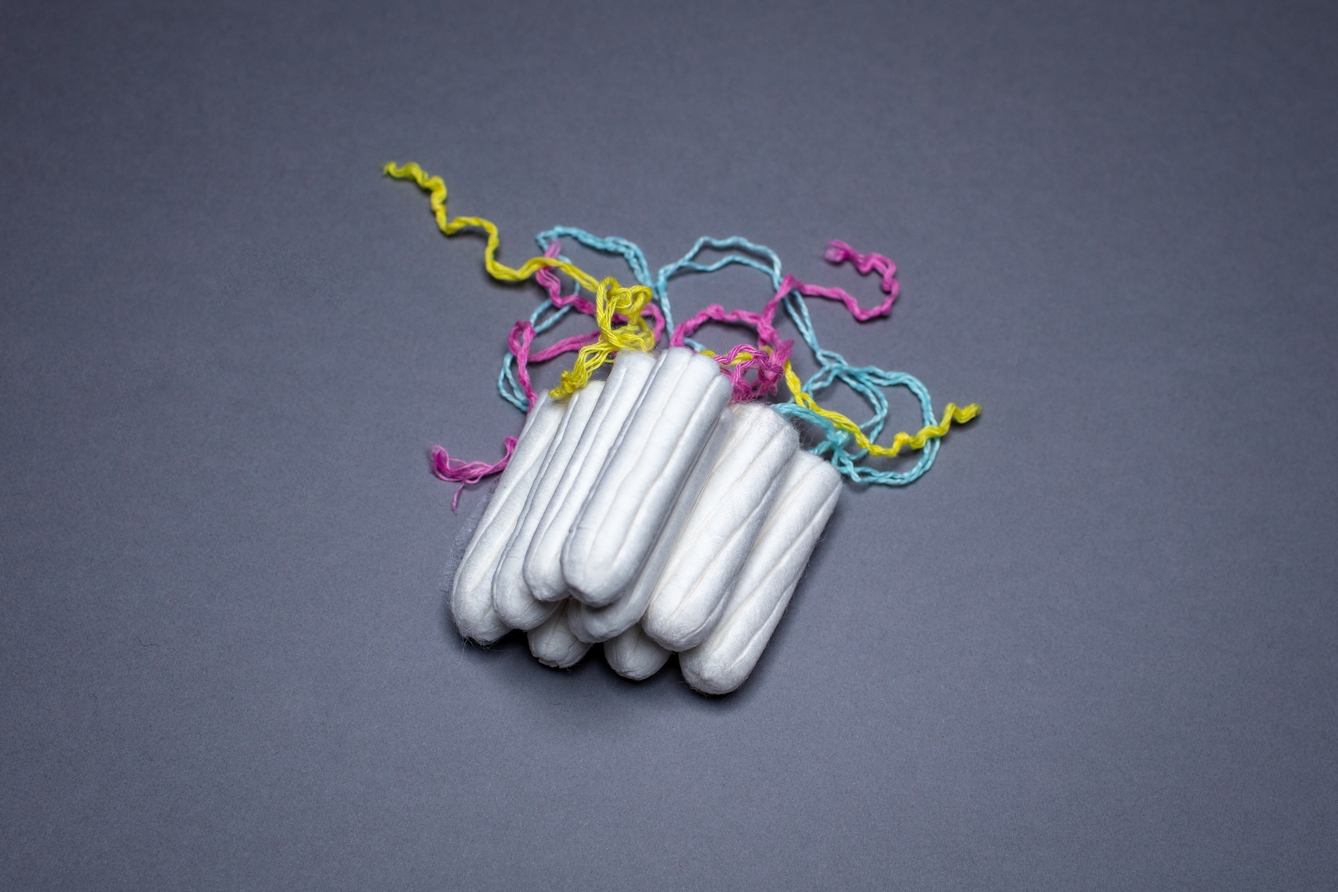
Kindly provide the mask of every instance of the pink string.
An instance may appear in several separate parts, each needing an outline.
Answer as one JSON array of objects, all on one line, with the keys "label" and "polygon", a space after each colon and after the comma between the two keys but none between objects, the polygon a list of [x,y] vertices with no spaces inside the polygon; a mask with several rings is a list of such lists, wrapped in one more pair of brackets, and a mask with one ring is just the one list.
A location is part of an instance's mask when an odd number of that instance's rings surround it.
[{"label": "pink string", "polygon": [[[777,292],[760,314],[744,310],[727,311],[719,304],[709,305],[696,315],[677,325],[670,339],[671,346],[684,346],[685,339],[708,321],[752,326],[757,332],[757,344],[740,343],[715,359],[731,382],[733,402],[741,402],[776,393],[783,376],[783,363],[791,354],[794,341],[781,339],[774,325],[774,317],[780,301],[789,290],[785,289]],[[739,353],[752,353],[750,358],[736,362]],[[756,375],[751,381],[747,376],[750,372]]]},{"label": "pink string", "polygon": [[[888,314],[899,292],[899,283],[895,280],[896,264],[889,258],[878,253],[861,254],[842,241],[832,240],[825,253],[825,259],[834,264],[850,261],[861,276],[877,270],[880,275],[880,286],[886,297],[878,306],[862,308],[856,299],[843,289],[805,284],[787,273],[775,294],[758,314],[744,310],[728,311],[714,303],[678,325],[671,336],[671,346],[684,346],[685,339],[708,321],[747,325],[757,329],[757,345],[742,343],[715,358],[732,382],[732,401],[740,402],[775,394],[783,377],[783,363],[792,354],[793,341],[781,339],[774,325],[774,318],[780,303],[790,291],[797,291],[800,295],[840,301],[857,321],[862,322]],[[734,364],[741,352],[751,352],[751,358]],[[751,372],[756,374],[751,381],[746,376]]]},{"label": "pink string", "polygon": [[576,351],[598,339],[599,333],[595,332],[568,337],[538,352],[531,354],[530,349],[536,334],[533,324],[528,319],[517,321],[509,336],[508,345],[517,362],[517,377],[523,388],[527,398],[529,407],[532,409],[538,397],[532,386],[528,366],[530,362],[544,362],[566,352]]},{"label": "pink string", "polygon": [[[536,333],[530,320],[519,320],[514,327],[508,341],[509,347],[517,362],[517,376],[527,397],[529,407],[533,408],[538,396],[532,387],[528,364],[543,362],[567,352],[575,352],[599,339],[599,332],[568,337],[539,352],[531,354],[530,349]],[[553,305],[560,308],[570,306],[578,312],[593,317],[596,311],[595,303],[579,296],[579,290],[566,296],[562,295],[559,277],[552,269],[544,268],[535,273],[536,280],[548,293],[548,297]],[[641,315],[651,317],[655,340],[659,342],[664,330],[664,318],[658,306],[648,302]],[[555,241],[545,251],[544,256],[555,257],[560,253],[560,244]],[[614,321],[625,324],[627,320],[625,314],[614,314]]]},{"label": "pink string", "polygon": [[434,475],[443,481],[460,483],[452,500],[452,508],[453,512],[457,509],[459,496],[466,485],[477,483],[488,476],[498,473],[505,468],[513,453],[517,443],[517,437],[508,437],[504,439],[505,455],[501,460],[492,465],[477,461],[465,462],[451,458],[445,448],[435,444],[430,451],[430,458]]},{"label": "pink string", "polygon": [[[865,309],[844,289],[809,285],[788,274],[760,314],[745,310],[728,311],[716,303],[678,325],[671,334],[670,345],[684,347],[684,340],[708,321],[749,326],[757,331],[757,344],[741,343],[714,358],[731,381],[733,402],[742,402],[775,394],[783,377],[784,362],[792,355],[793,341],[781,338],[773,321],[783,298],[790,292],[841,302],[855,319],[862,322],[889,314],[899,291],[894,262],[879,253],[860,254],[840,240],[830,242],[824,258],[834,264],[850,262],[862,277],[876,271],[880,274],[880,287],[887,297],[877,306]],[[537,400],[529,372],[529,364],[545,362],[567,352],[575,352],[599,339],[598,331],[567,337],[537,352],[531,352],[537,332],[530,320],[519,320],[508,336],[508,347],[517,362],[517,377],[523,388],[531,410]],[[494,464],[453,460],[442,446],[436,444],[429,450],[434,474],[444,481],[460,483],[452,500],[452,511],[456,511],[460,494],[466,485],[477,483],[506,469],[516,445],[516,437],[504,439],[505,456]],[[569,307],[593,318],[596,309],[594,302],[579,296],[579,290],[563,296],[559,276],[551,269],[541,269],[534,275],[555,307]],[[665,326],[663,314],[655,303],[647,303],[641,315],[651,317],[656,343],[662,338]],[[556,241],[545,250],[545,256],[557,257],[561,247]],[[615,322],[627,323],[624,314],[616,314]],[[742,353],[751,354],[746,359],[738,360]]]},{"label": "pink string", "polygon": [[[859,308],[854,299],[840,289],[830,289],[840,293],[840,297],[857,320],[865,321],[887,313],[899,292],[899,284],[895,279],[896,265],[890,258],[877,253],[861,254],[855,251],[847,244],[839,240],[832,240],[825,252],[825,259],[834,264],[851,261],[860,275],[864,276],[875,270],[881,274],[880,288],[889,296],[879,307],[867,310]],[[823,294],[814,296],[837,297],[837,294]]]},{"label": "pink string", "polygon": [[[536,333],[533,323],[527,319],[515,323],[508,339],[508,347],[517,362],[517,377],[526,395],[529,408],[533,408],[537,398],[529,372],[529,364],[545,362],[565,353],[578,351],[583,347],[598,341],[599,331],[567,337],[542,350],[531,352]],[[516,446],[516,438],[507,437],[504,442],[506,453],[502,459],[492,465],[482,462],[462,462],[451,458],[444,447],[435,444],[430,451],[434,474],[442,480],[461,483],[452,500],[452,511],[456,510],[460,493],[466,485],[477,483],[489,476],[502,472],[507,466]],[[545,288],[552,303],[559,308],[570,306],[578,312],[593,317],[596,311],[595,303],[579,296],[579,290],[563,297],[559,278],[553,270],[545,268],[538,271],[535,278]],[[658,306],[648,302],[641,315],[651,317],[656,342],[662,337],[665,325],[663,316]],[[554,241],[545,252],[545,256],[557,257],[561,245]],[[615,314],[613,321],[625,324],[628,318],[623,314]]]}]

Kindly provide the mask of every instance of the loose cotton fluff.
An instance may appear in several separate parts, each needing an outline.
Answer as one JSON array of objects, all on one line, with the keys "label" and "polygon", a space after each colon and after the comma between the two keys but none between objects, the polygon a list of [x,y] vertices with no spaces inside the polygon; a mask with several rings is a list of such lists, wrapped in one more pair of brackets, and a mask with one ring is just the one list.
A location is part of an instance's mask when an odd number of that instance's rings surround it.
[{"label": "loose cotton fluff", "polygon": [[629,352],[618,358],[606,382],[592,382],[565,400],[540,399],[531,411],[510,461],[456,572],[449,604],[461,635],[487,645],[513,629],[526,630],[532,654],[546,666],[572,667],[598,642],[615,672],[636,681],[652,676],[678,651],[685,679],[697,690],[719,695],[736,689],[750,675],[781,617],[840,494],[841,477],[829,464],[801,450],[794,427],[764,403],[730,404],[731,385],[714,360],[685,348],[672,348],[655,355]]}]

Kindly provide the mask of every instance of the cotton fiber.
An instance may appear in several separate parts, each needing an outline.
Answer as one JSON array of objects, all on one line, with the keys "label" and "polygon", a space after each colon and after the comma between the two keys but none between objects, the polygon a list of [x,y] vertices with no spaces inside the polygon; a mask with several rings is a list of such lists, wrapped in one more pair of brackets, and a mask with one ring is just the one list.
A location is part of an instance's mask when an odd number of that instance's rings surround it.
[{"label": "cotton fiber", "polygon": [[797,452],[791,462],[774,505],[741,572],[719,623],[702,643],[679,656],[682,673],[692,687],[709,694],[725,694],[738,688],[751,673],[779,622],[840,495],[841,477],[829,464],[806,452]]},{"label": "cotton fiber", "polygon": [[604,642],[603,649],[606,660],[613,670],[625,678],[638,681],[645,680],[659,671],[673,654],[647,637],[638,625],[633,625],[615,638]]},{"label": "cotton fiber", "polygon": [[485,644],[494,642],[511,628],[494,612],[492,595],[493,578],[504,550],[521,518],[533,484],[548,448],[559,428],[567,406],[543,396],[528,415],[509,464],[503,473],[457,569],[453,582],[450,602],[453,619],[461,634]]},{"label": "cotton fiber", "polygon": [[769,407],[755,404],[734,407],[737,420],[658,582],[642,623],[647,634],[667,649],[681,651],[699,644],[711,631],[760,530],[798,444],[797,433],[786,420]]},{"label": "cotton fiber", "polygon": [[611,603],[600,608],[575,602],[568,613],[573,632],[583,640],[591,642],[605,641],[621,634],[642,618],[662,572],[720,456],[734,424],[734,409],[728,406],[722,413],[711,438],[684,486],[655,546],[634,583]]},{"label": "cotton fiber", "polygon": [[592,607],[610,604],[634,581],[652,551],[686,481],[706,445],[730,397],[731,387],[713,360],[681,347],[662,352],[655,368],[578,516],[562,552],[562,571],[574,597]]},{"label": "cotton fiber", "polygon": [[545,601],[556,601],[566,597],[569,590],[562,571],[561,558],[570,530],[596,481],[626,422],[635,409],[656,365],[655,357],[642,353],[629,353],[619,358],[603,387],[603,391],[570,461],[571,473],[565,474],[543,510],[524,560],[524,578],[535,598]]},{"label": "cotton fiber", "polygon": [[570,668],[579,662],[589,650],[591,645],[578,639],[573,635],[567,622],[567,601],[558,605],[558,609],[544,622],[528,632],[528,641],[532,655],[542,663],[554,668]]},{"label": "cotton fiber", "polygon": [[552,615],[557,605],[535,599],[522,575],[525,556],[540,519],[555,494],[575,469],[571,464],[571,459],[592,416],[605,386],[603,382],[593,382],[566,400],[566,410],[559,429],[550,444],[524,507],[521,519],[517,524],[500,561],[492,586],[493,605],[499,617],[514,628],[525,629],[533,628]]}]

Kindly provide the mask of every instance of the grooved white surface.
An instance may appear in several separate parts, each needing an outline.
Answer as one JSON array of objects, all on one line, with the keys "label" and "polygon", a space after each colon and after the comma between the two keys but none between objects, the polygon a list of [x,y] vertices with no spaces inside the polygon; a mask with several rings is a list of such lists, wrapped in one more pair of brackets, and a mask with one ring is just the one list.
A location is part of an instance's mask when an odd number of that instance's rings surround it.
[{"label": "grooved white surface", "polygon": [[605,641],[619,635],[642,618],[665,565],[668,561],[678,540],[734,426],[734,409],[727,406],[721,413],[718,423],[681,492],[673,510],[636,581],[613,602],[603,607],[592,607],[574,600],[569,613],[569,619],[573,632],[583,640],[593,642]]},{"label": "grooved white surface", "polygon": [[503,473],[457,569],[453,582],[450,602],[452,617],[461,634],[481,643],[492,643],[508,631],[509,627],[495,612],[492,601],[492,581],[502,554],[524,511],[524,507],[547,450],[560,426],[566,407],[551,401],[545,393],[537,402],[527,417],[511,459]]},{"label": "grooved white surface", "polygon": [[530,649],[533,656],[542,663],[554,668],[568,668],[579,662],[589,650],[591,645],[576,638],[572,633],[567,621],[568,606],[571,602],[558,602],[552,615],[542,623],[528,632],[527,636]]},{"label": "grooved white surface", "polygon": [[647,634],[667,649],[679,651],[695,646],[707,636],[716,623],[785,476],[784,471],[798,448],[798,434],[785,418],[764,404],[744,404],[735,407],[735,424],[657,584],[641,622]]},{"label": "grooved white surface", "polygon": [[683,675],[693,688],[711,694],[725,694],[738,688],[751,673],[777,626],[840,495],[843,481],[831,464],[801,450],[794,456],[770,515],[738,577],[737,584],[718,624],[702,644],[679,655]]},{"label": "grooved white surface", "polygon": [[672,348],[663,352],[638,404],[624,426],[578,518],[562,554],[562,570],[573,596],[594,607],[607,605],[635,580],[656,542],[682,488],[729,400],[730,384],[713,360],[684,348]]},{"label": "grooved white surface", "polygon": [[617,357],[592,415],[568,464],[571,472],[564,476],[542,513],[524,558],[524,580],[534,597],[544,601],[557,601],[567,596],[568,590],[561,563],[562,551],[572,527],[624,424],[636,407],[643,389],[656,365],[656,358],[646,353],[623,352]]},{"label": "grooved white surface", "polygon": [[606,661],[617,674],[632,680],[640,681],[650,677],[660,670],[673,653],[646,636],[639,625],[634,624],[617,636],[604,642],[603,649]]},{"label": "grooved white surface", "polygon": [[559,428],[550,445],[523,509],[522,514],[502,555],[492,583],[492,603],[499,617],[513,628],[530,629],[547,619],[554,612],[555,604],[536,600],[524,579],[522,569],[526,552],[543,512],[568,475],[570,460],[591,417],[605,386],[604,382],[595,380],[566,399],[566,410]]}]

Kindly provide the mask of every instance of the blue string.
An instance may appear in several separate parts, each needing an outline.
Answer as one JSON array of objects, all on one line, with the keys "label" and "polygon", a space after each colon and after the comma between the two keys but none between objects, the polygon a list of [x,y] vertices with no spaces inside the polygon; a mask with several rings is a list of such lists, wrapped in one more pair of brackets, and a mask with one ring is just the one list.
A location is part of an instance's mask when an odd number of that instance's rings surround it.
[{"label": "blue string", "polygon": [[[721,239],[702,236],[683,258],[658,270],[652,289],[660,306],[666,315],[666,323],[672,333],[671,313],[669,309],[668,280],[682,273],[712,273],[734,264],[742,265],[759,271],[771,278],[773,292],[780,287],[782,279],[780,259],[768,247],[757,245],[739,236]],[[724,252],[736,248],[766,257],[769,263],[765,265],[748,255],[730,254],[712,264],[706,265],[697,262],[696,258],[705,247]],[[694,340],[685,337],[684,342],[699,353],[704,347]]]},{"label": "blue string", "polygon": [[577,228],[558,226],[537,235],[536,240],[542,252],[546,252],[553,242],[564,236],[572,238],[582,245],[603,253],[621,255],[627,263],[638,283],[650,287],[651,283],[648,264],[642,251],[636,244],[618,237],[599,237]]},{"label": "blue string", "polygon": [[[622,257],[639,284],[649,287],[665,318],[666,332],[673,332],[674,324],[668,290],[669,280],[683,274],[712,273],[737,264],[761,272],[770,279],[773,293],[782,285],[781,263],[774,251],[738,236],[722,239],[702,236],[681,259],[659,269],[652,281],[644,253],[636,244],[618,237],[599,237],[579,228],[558,226],[535,237],[542,253],[560,238],[567,237],[592,250]],[[930,394],[920,380],[906,373],[884,370],[874,366],[853,367],[840,353],[823,348],[819,343],[803,295],[793,289],[781,300],[784,308],[820,367],[801,387],[809,395],[842,381],[870,404],[874,414],[859,426],[870,440],[876,440],[885,427],[889,407],[882,389],[899,386],[907,388],[920,404],[923,425],[936,424]],[[915,465],[908,471],[879,470],[855,464],[869,455],[853,441],[853,437],[822,416],[793,402],[772,405],[781,414],[814,425],[824,433],[824,439],[809,449],[813,454],[826,457],[841,475],[856,483],[902,486],[915,481],[932,467],[940,446],[939,439],[929,440]],[[514,356],[506,353],[497,384],[502,397],[522,411],[528,410],[527,398],[515,374]],[[561,321],[570,308],[558,308],[546,297],[529,318],[538,335]],[[696,258],[706,248],[729,253],[712,263],[704,264]],[[687,337],[684,342],[699,352],[703,346]]]},{"label": "blue string", "polygon": [[[509,351],[504,355],[501,372],[498,379],[498,388],[502,397],[523,412],[528,412],[528,398],[515,373],[515,359]],[[530,320],[537,335],[550,329],[570,311],[571,307],[556,307],[549,298],[545,298],[531,315]],[[549,310],[553,311],[545,319],[543,314]]]}]

